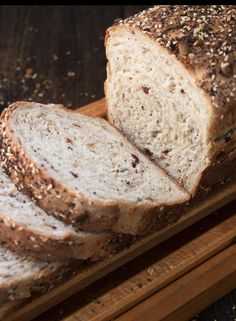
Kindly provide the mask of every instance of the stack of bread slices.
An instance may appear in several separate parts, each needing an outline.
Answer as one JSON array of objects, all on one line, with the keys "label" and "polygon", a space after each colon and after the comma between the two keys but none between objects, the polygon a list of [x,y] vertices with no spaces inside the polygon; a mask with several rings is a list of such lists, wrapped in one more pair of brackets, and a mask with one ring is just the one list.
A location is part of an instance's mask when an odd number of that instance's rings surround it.
[{"label": "stack of bread slices", "polygon": [[[225,29],[218,32],[217,38],[226,40],[226,49],[231,40],[226,31],[231,25],[231,20],[225,18],[233,8],[229,6],[194,6],[157,6],[119,23],[108,29],[106,39],[108,63],[107,69],[108,75],[105,88],[110,123],[102,118],[86,116],[58,105],[27,102],[17,102],[9,106],[1,115],[0,126],[0,242],[0,279],[0,300],[5,311],[9,311],[7,302],[12,301],[17,305],[23,299],[50,289],[78,267],[83,260],[97,261],[113,255],[132,244],[135,239],[164,228],[176,222],[182,215],[187,202],[198,195],[202,189],[208,191],[216,184],[231,180],[236,157],[235,76],[235,62],[228,59],[228,75],[222,65],[221,58],[210,56],[206,62],[204,52],[209,50],[208,45],[194,46],[199,21],[182,17],[206,15],[200,37],[208,30],[208,41],[216,52],[219,45],[212,25],[216,14]],[[222,170],[226,161],[228,172]],[[181,22],[179,28],[174,20]]]}]

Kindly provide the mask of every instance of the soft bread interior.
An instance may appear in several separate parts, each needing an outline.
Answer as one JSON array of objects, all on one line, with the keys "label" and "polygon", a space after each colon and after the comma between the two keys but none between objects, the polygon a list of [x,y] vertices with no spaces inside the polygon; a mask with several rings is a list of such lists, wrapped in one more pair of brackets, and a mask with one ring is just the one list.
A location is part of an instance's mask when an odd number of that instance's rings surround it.
[{"label": "soft bread interior", "polygon": [[118,200],[126,202],[156,202],[169,204],[186,198],[186,193],[160,169],[153,164],[119,133],[115,128],[102,118],[95,118],[68,111],[51,104],[46,105],[31,103],[14,110],[11,117],[10,126],[14,131],[14,137],[17,138],[32,161],[46,171],[49,175],[75,192],[89,198],[103,201]]},{"label": "soft bread interior", "polygon": [[[22,285],[23,289],[25,289],[25,293],[20,293],[23,298],[31,295],[28,292],[33,281],[39,279],[45,273],[50,271],[53,272],[59,268],[60,264],[55,262],[51,263],[44,261],[34,261],[26,257],[17,255],[17,254],[7,249],[0,243],[0,281],[3,288],[7,284],[10,288],[11,284],[13,288],[13,295],[14,293],[14,285],[18,286]],[[9,294],[10,296],[10,289]]]},{"label": "soft bread interior", "polygon": [[94,239],[94,243],[97,239],[99,242],[101,236],[101,240],[103,239],[103,235],[94,234],[83,232],[76,230],[71,226],[64,223],[60,221],[56,218],[48,214],[43,210],[36,205],[26,196],[19,192],[8,176],[1,170],[0,173],[0,214],[5,224],[10,224],[15,229],[15,224],[19,224],[20,226],[42,235],[42,237],[49,237],[55,239],[62,240],[66,237],[70,236],[79,241],[90,239]]},{"label": "soft bread interior", "polygon": [[133,31],[123,28],[114,28],[110,33],[107,44],[107,54],[108,60],[106,90],[110,120],[126,134],[134,143],[142,149],[154,160],[189,191],[192,192],[202,172],[208,163],[208,142],[207,131],[209,126],[210,110],[205,97],[193,81],[190,75],[178,61],[164,49],[139,31]]},{"label": "soft bread interior", "polygon": [[[63,223],[52,216],[49,215],[41,209],[28,199],[28,197],[19,192],[8,176],[7,176],[0,167],[0,214],[2,218],[7,223],[12,224],[12,228],[14,228],[14,223],[16,223],[26,227],[45,236],[47,235],[51,237],[60,239],[67,235],[72,235],[76,236],[77,234],[73,228]],[[82,236],[87,233],[78,233]]]}]

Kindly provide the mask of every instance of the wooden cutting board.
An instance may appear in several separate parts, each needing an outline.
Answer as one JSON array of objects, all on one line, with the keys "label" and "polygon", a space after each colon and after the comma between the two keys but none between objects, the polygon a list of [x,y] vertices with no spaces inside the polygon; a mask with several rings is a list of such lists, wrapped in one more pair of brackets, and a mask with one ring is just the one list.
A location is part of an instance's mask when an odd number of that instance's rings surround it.
[{"label": "wooden cutting board", "polygon": [[[27,321],[32,320],[38,316],[37,321],[106,321],[116,318],[120,321],[136,320],[143,321],[186,320],[217,299],[225,294],[236,286],[236,247],[234,243],[236,239],[236,202],[231,202],[236,198],[236,182],[211,196],[203,202],[195,206],[175,224],[161,231],[148,236],[135,243],[131,248],[101,262],[84,267],[63,284],[48,293],[27,301],[19,308],[8,316],[4,321]],[[106,116],[106,108],[103,99],[87,106],[80,108],[80,112],[95,116]],[[222,207],[218,213],[210,214]],[[233,203],[223,208],[229,202]],[[39,316],[50,308],[51,310]],[[158,311],[158,315],[154,312]]]}]

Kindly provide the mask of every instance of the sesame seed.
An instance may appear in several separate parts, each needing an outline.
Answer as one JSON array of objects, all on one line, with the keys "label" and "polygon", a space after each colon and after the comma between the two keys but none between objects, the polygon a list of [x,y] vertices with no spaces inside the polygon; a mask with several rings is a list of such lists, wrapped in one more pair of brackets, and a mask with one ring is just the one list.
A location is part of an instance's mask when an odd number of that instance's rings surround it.
[{"label": "sesame seed", "polygon": [[51,190],[53,187],[52,183],[51,185],[50,183],[47,187],[47,191]]}]

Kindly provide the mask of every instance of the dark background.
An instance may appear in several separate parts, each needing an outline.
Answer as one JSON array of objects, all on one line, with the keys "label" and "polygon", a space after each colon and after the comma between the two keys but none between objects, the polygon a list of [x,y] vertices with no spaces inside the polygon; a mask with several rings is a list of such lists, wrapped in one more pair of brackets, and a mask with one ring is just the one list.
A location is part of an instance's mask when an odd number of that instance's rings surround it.
[{"label": "dark background", "polygon": [[67,107],[78,107],[103,96],[103,84],[105,77],[105,69],[106,61],[104,49],[104,36],[106,28],[111,25],[114,19],[130,15],[148,6],[18,6],[1,6],[0,11],[0,99],[1,107],[5,107],[11,102],[24,99],[44,102],[64,103]]},{"label": "dark background", "polygon": [[[111,25],[116,18],[129,16],[147,7],[148,6],[0,6],[0,109],[17,100],[30,100],[45,103],[61,103],[71,108],[78,107],[103,97],[103,83],[105,79],[105,72],[106,60],[104,50],[104,36],[106,28]],[[236,321],[236,291],[234,291],[195,317],[194,321]]]}]

